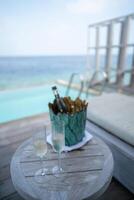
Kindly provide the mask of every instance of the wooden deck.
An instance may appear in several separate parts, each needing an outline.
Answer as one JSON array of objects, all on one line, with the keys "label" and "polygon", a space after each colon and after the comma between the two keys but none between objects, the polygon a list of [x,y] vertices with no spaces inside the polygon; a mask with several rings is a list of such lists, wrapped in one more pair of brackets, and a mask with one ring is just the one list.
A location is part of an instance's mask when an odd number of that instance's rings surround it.
[{"label": "wooden deck", "polygon": [[[4,123],[0,125],[0,200],[24,200],[20,196],[15,190],[12,183],[10,175],[10,162],[13,155],[13,154],[18,146],[26,139],[30,137],[35,132],[38,127],[43,126],[43,123],[48,119],[48,115],[49,114],[45,113],[44,114],[26,118],[19,120],[13,121],[8,123]],[[134,198],[132,194],[126,189],[117,181],[113,179],[108,189],[99,200],[110,200],[117,199],[126,200],[134,200]]]}]

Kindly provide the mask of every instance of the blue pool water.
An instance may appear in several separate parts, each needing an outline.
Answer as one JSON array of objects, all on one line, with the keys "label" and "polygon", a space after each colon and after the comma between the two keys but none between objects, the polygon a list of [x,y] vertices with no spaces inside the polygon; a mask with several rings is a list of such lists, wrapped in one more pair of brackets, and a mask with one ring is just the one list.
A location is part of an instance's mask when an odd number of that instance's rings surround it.
[{"label": "blue pool water", "polygon": [[35,115],[41,113],[49,111],[47,106],[49,101],[51,101],[53,97],[51,93],[51,89],[50,87],[46,85],[45,87],[37,87],[33,88],[16,90],[12,91],[1,92],[0,95],[0,103],[1,101],[0,108],[0,122],[6,122],[11,120],[23,118],[23,117]]},{"label": "blue pool water", "polygon": [[[46,112],[48,112],[48,102],[52,102],[54,98],[53,94],[51,90],[51,87],[53,84],[51,84],[43,86],[30,88],[28,89],[24,89],[9,91],[4,92],[4,91],[0,93],[0,123],[22,118],[28,116],[30,116]],[[64,96],[65,94],[65,88],[60,86],[58,86],[61,96]],[[77,96],[78,91],[71,91],[70,94],[72,98],[78,97]]]}]

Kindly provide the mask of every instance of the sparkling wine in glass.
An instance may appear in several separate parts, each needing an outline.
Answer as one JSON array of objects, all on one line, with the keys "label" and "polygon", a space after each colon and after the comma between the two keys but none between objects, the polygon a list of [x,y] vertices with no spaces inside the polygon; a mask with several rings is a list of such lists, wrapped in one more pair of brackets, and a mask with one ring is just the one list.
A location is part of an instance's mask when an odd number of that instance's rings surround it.
[{"label": "sparkling wine in glass", "polygon": [[47,171],[48,171],[47,168],[44,168],[43,163],[43,158],[46,156],[47,152],[47,148],[46,133],[46,125],[44,128],[40,128],[37,132],[38,133],[34,134],[33,139],[33,143],[34,151],[36,155],[36,156],[40,158],[41,169],[40,169],[35,172],[35,178],[36,182],[41,183],[43,183],[44,179],[45,176]]},{"label": "sparkling wine in glass", "polygon": [[58,152],[58,165],[54,166],[52,170],[54,175],[57,176],[61,175],[60,174],[63,170],[62,166],[61,165],[61,152],[62,152],[65,145],[64,127],[64,123],[62,121],[58,121],[58,122],[53,121],[52,124],[52,139],[53,147],[56,152]]},{"label": "sparkling wine in glass", "polygon": [[47,152],[47,145],[43,140],[39,139],[37,139],[34,143],[35,152],[37,156],[41,158],[45,156]]},{"label": "sparkling wine in glass", "polygon": [[58,152],[61,152],[62,151],[65,144],[64,139],[64,134],[58,133],[53,137],[52,141],[53,139],[53,145],[54,149]]}]

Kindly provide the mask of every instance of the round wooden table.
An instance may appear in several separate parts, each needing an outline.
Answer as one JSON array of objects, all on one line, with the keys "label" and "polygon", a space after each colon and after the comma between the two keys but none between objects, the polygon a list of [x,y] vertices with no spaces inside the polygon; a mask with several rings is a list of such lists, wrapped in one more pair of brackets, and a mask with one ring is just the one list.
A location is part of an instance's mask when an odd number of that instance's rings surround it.
[{"label": "round wooden table", "polygon": [[35,156],[32,144],[31,139],[26,141],[18,148],[13,157],[11,163],[11,175],[13,183],[16,189],[21,196],[25,199],[59,200],[79,200],[87,198],[90,199],[96,199],[103,194],[103,193],[108,187],[112,177],[113,167],[113,159],[112,154],[107,145],[101,140],[98,138],[94,137],[88,143],[79,149],[74,151],[62,153],[61,157],[62,159],[62,166],[64,169],[64,171],[59,178],[52,175],[51,170],[54,165],[57,164],[57,153],[53,152],[52,147],[48,144],[48,153],[46,159],[44,159],[44,167],[50,168],[50,171],[46,177],[44,177],[44,183],[40,184],[36,183],[34,175],[37,170],[41,168],[39,160],[40,159]]}]

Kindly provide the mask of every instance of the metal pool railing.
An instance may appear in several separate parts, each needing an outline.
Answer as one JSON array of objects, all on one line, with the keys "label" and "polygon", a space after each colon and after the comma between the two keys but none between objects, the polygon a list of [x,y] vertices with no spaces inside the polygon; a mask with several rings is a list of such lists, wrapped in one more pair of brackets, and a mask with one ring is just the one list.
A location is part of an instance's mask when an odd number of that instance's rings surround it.
[{"label": "metal pool railing", "polygon": [[[113,65],[113,61],[112,61],[115,48],[118,52],[117,56],[117,60],[115,83],[119,88],[123,87],[123,80],[127,70],[127,74],[128,72],[126,60],[126,58],[129,53],[131,47],[132,52],[130,56],[132,61],[131,66],[129,70],[130,77],[129,81],[130,80],[128,85],[133,88],[134,88],[134,41],[130,41],[130,34],[133,38],[132,34],[132,31],[134,36],[134,13],[129,15],[116,18],[104,21],[98,23],[90,24],[88,27],[87,58],[87,70],[90,70],[91,66],[90,60],[90,56],[94,53],[94,59],[95,71],[98,71],[100,68],[100,63],[101,51],[105,52],[105,61],[103,65],[103,69],[107,74],[108,78],[108,82],[110,82],[110,76],[112,69]],[[105,36],[101,37],[102,28],[104,30],[105,28]],[[92,43],[93,33],[94,30],[94,45],[90,44]],[[114,38],[118,37],[119,38],[117,43],[114,42]],[[104,44],[102,44],[102,39],[103,41],[105,40]],[[117,28],[118,25],[118,30]]]}]

